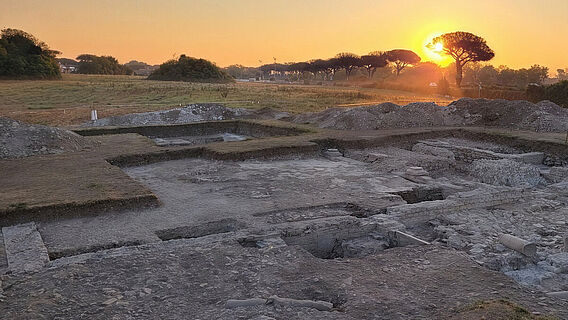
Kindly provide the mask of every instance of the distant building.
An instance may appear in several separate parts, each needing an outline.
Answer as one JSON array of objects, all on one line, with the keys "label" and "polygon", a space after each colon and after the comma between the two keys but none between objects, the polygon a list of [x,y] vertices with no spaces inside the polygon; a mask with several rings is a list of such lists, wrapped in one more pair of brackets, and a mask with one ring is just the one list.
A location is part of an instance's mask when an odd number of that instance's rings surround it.
[{"label": "distant building", "polygon": [[76,73],[77,69],[77,66],[73,65],[66,65],[60,62],[59,61],[59,65],[61,73]]},{"label": "distant building", "polygon": [[78,61],[72,59],[66,58],[58,58],[57,61],[59,65],[61,73],[77,73],[79,64]]}]

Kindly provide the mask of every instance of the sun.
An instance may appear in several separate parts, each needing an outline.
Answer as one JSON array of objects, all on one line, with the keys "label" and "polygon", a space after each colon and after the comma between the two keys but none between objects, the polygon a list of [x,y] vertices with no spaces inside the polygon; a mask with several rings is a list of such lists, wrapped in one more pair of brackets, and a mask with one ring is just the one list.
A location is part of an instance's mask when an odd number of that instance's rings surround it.
[{"label": "sun", "polygon": [[440,34],[435,34],[426,38],[426,40],[424,43],[423,51],[425,55],[426,60],[432,61],[441,66],[444,67],[450,64],[453,60],[452,58],[445,54],[444,49],[444,44],[441,42],[432,43],[432,40]]},{"label": "sun", "polygon": [[432,51],[437,52],[443,52],[441,51],[445,48],[444,47],[443,43],[439,42],[433,45]]}]

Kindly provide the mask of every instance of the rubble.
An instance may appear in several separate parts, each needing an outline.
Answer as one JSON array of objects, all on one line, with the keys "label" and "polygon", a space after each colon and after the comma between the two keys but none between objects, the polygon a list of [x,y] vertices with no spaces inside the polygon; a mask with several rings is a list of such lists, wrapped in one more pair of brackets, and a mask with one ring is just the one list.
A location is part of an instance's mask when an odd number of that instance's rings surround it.
[{"label": "rubble", "polygon": [[421,167],[409,167],[406,171],[403,177],[413,182],[426,184],[432,181],[432,178],[430,177],[428,172]]},{"label": "rubble", "polygon": [[515,187],[532,187],[544,182],[539,170],[536,166],[506,159],[494,160],[482,160],[474,160],[470,168],[470,174],[478,178],[481,182],[496,185],[501,185]]},{"label": "rubble", "polygon": [[262,119],[283,119],[290,115],[284,112],[279,112],[269,108],[254,110],[242,108],[230,108],[220,104],[206,103],[199,104],[190,104],[183,107],[152,112],[138,113],[102,118],[95,121],[86,122],[81,126],[90,127],[113,126],[129,126],[152,125],[177,124],[181,124],[204,121],[215,121],[237,119],[247,118]]},{"label": "rubble", "polygon": [[563,252],[559,253],[548,256],[547,261],[554,268],[554,272],[557,273],[561,273],[568,274],[568,252]]},{"label": "rubble", "polygon": [[[121,211],[109,209],[109,214],[44,222],[2,229],[7,244],[10,288],[11,315],[24,310],[14,292],[26,297],[33,282],[15,282],[21,268],[44,287],[64,285],[69,289],[69,300],[76,294],[101,308],[117,308],[160,297],[157,306],[175,299],[199,301],[200,318],[220,314],[225,318],[258,318],[262,312],[277,318],[286,312],[309,318],[342,318],[344,306],[362,302],[344,314],[365,311],[364,299],[380,310],[382,301],[402,306],[407,293],[373,295],[376,289],[388,288],[403,267],[410,272],[396,284],[425,289],[447,280],[445,284],[431,291],[454,290],[450,296],[462,298],[471,283],[479,283],[476,293],[491,285],[490,296],[500,285],[476,280],[483,271],[495,279],[512,280],[555,299],[564,297],[568,286],[568,253],[567,242],[568,172],[561,163],[550,168],[546,152],[525,152],[492,142],[449,138],[422,140],[414,137],[401,143],[354,150],[327,141],[318,146],[319,154],[299,155],[284,159],[231,161],[211,160],[205,157],[167,161],[123,168],[127,176],[149,187],[163,203],[160,207]],[[314,116],[321,125],[342,128],[375,129],[391,123],[396,126],[475,125],[505,125],[486,113],[484,101],[462,101],[447,107],[416,103],[402,108],[391,103],[373,107],[329,110]],[[209,105],[105,120],[96,125],[138,125],[254,116],[254,112]],[[553,130],[555,123],[521,115],[534,112],[564,116],[554,105],[511,102],[521,113],[509,126],[521,125],[538,130]],[[223,133],[213,136],[195,136],[207,140],[244,140],[244,136]],[[193,143],[186,136],[157,141],[167,146]],[[87,295],[72,289],[95,281],[97,290]],[[474,267],[457,271],[456,262],[462,260]],[[135,279],[121,288],[111,288],[112,283]],[[407,281],[408,274],[424,277],[423,282]],[[371,288],[365,284],[368,278],[378,279]],[[442,273],[442,278],[430,278],[431,271]],[[170,307],[155,311],[157,316],[169,311]],[[423,292],[416,299],[434,298]],[[73,283],[76,271],[82,282]],[[91,276],[84,276],[82,267],[89,270]],[[162,272],[155,272],[157,266],[166,266]],[[98,312],[86,306],[83,311]],[[26,262],[31,255],[33,264]]]},{"label": "rubble", "polygon": [[33,125],[24,123],[8,118],[0,117],[0,159],[6,159],[26,157],[36,155],[79,151],[92,146],[92,142],[87,141],[85,138],[73,132],[67,130],[40,125]]},{"label": "rubble", "polygon": [[297,300],[298,299],[282,298],[275,295],[266,299],[260,298],[256,298],[241,300],[228,300],[225,305],[226,308],[235,308],[244,307],[259,306],[268,305],[266,306],[275,305],[286,306],[304,308],[312,308],[321,311],[329,311],[333,308],[333,304],[329,302],[325,301]]},{"label": "rubble", "polygon": [[540,132],[566,132],[568,128],[568,109],[563,108],[549,101],[543,101],[536,104],[526,101],[518,101],[462,98],[451,103],[447,106],[441,106],[431,103],[413,103],[403,106],[387,103],[377,105],[351,108],[333,108],[317,113],[308,113],[295,116],[291,120],[297,123],[310,123],[322,128],[329,128],[347,130],[372,130],[392,128],[451,126],[475,126],[507,128]]}]

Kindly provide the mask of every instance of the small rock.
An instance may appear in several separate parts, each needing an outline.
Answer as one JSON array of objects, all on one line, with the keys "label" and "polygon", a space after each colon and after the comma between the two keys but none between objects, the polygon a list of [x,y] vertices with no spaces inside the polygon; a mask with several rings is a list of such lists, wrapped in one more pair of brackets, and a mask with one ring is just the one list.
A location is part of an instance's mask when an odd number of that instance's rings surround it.
[{"label": "small rock", "polygon": [[558,273],[568,273],[568,252],[561,252],[563,253],[559,253],[548,256],[547,261],[555,268],[555,272]]},{"label": "small rock", "polygon": [[106,300],[101,304],[105,305],[110,305],[118,301],[119,300],[115,298],[111,298],[107,300]]}]

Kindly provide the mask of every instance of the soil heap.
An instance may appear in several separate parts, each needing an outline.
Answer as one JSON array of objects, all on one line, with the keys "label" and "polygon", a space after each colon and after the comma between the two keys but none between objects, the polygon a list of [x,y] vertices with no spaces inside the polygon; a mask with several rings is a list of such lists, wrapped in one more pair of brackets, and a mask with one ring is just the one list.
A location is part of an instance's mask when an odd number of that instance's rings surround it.
[{"label": "soil heap", "polygon": [[265,108],[257,110],[252,110],[241,108],[231,108],[218,104],[213,104],[206,103],[202,104],[191,104],[181,108],[151,112],[130,114],[105,118],[100,119],[83,124],[83,126],[127,126],[150,125],[180,124],[203,121],[214,121],[246,118],[265,119],[279,119],[287,117],[287,113],[274,110],[269,108]]},{"label": "soil heap", "polygon": [[20,158],[35,155],[78,151],[92,144],[83,137],[73,132],[57,128],[40,125],[35,125],[27,124],[8,118],[0,117],[0,159]]},{"label": "soil heap", "polygon": [[446,106],[439,106],[433,103],[412,103],[404,106],[400,106],[392,103],[383,103],[378,105],[350,108],[333,108],[317,113],[300,114],[291,120],[297,123],[311,123],[323,128],[328,128],[348,130],[370,130],[394,128],[448,126],[489,126],[541,132],[563,132],[568,130],[568,110],[561,107],[549,101],[543,101],[536,104],[526,101],[514,101],[462,98]]}]

